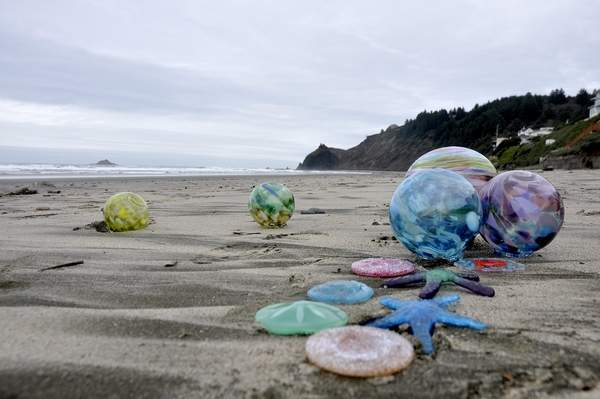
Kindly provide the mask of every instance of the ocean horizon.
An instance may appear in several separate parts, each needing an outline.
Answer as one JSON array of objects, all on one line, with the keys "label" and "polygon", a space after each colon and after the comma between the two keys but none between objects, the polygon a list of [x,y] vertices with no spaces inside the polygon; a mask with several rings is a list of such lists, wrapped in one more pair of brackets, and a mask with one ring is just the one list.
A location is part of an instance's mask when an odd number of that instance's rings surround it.
[{"label": "ocean horizon", "polygon": [[232,168],[212,166],[208,167],[200,166],[196,167],[182,166],[127,166],[119,165],[111,166],[91,164],[81,164],[23,163],[0,164],[0,179],[55,178],[103,177],[184,176],[229,176],[252,175],[295,175],[318,174],[365,174],[370,172],[344,171],[301,170],[286,168]]}]

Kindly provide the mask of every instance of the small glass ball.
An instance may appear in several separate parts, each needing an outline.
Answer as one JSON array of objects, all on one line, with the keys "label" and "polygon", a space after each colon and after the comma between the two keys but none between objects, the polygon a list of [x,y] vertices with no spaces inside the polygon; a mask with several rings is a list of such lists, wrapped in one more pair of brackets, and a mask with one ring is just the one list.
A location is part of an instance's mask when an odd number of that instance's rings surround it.
[{"label": "small glass ball", "polygon": [[121,192],[110,197],[107,201],[103,209],[105,222],[109,230],[119,232],[142,229],[148,226],[149,222],[149,212],[148,207],[145,201],[140,195],[129,192]]},{"label": "small glass ball", "polygon": [[248,204],[250,214],[257,223],[263,227],[274,228],[285,226],[293,214],[295,207],[295,201],[292,193],[284,184],[267,182],[256,186],[251,193]]}]

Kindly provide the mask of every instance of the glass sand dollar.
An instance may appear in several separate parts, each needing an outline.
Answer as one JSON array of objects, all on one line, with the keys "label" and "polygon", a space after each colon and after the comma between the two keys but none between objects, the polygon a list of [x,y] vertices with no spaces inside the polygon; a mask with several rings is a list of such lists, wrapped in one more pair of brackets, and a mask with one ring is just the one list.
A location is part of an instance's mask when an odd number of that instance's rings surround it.
[{"label": "glass sand dollar", "polygon": [[519,257],[526,257],[549,244],[557,234],[562,226],[564,219],[564,209],[560,195],[553,185],[540,175],[527,171],[511,171],[502,173],[495,177],[482,189],[481,194],[483,213],[480,231],[483,238],[493,247],[496,252],[506,256]]},{"label": "glass sand dollar", "polygon": [[292,193],[284,184],[267,182],[256,186],[251,193],[248,204],[249,211],[254,220],[262,226],[272,228],[285,226],[287,222],[291,217],[295,208],[295,201]]},{"label": "glass sand dollar", "polygon": [[367,277],[378,277],[382,278],[389,277],[395,277],[409,274],[415,271],[415,267],[413,263],[405,259],[385,258],[367,258],[352,263],[351,269],[354,274]]},{"label": "glass sand dollar", "polygon": [[342,326],[346,324],[348,320],[346,313],[334,306],[323,303],[310,301],[297,301],[289,303],[280,303],[267,306],[261,309],[256,313],[255,318],[256,322],[266,329],[269,333],[277,335],[308,335],[329,328]]},{"label": "glass sand dollar", "polygon": [[397,239],[408,249],[419,257],[430,260],[437,259],[444,259],[450,261],[455,261],[461,258],[467,245],[479,231],[481,212],[481,203],[477,192],[471,183],[457,173],[443,169],[425,169],[406,178],[398,187],[394,193],[390,203],[389,216],[391,227]]},{"label": "glass sand dollar", "polygon": [[478,191],[491,179],[498,173],[492,163],[483,155],[478,152],[468,148],[455,146],[434,149],[418,158],[411,166],[407,172],[407,177],[420,170],[426,169],[441,168],[450,170],[458,173],[465,177]]},{"label": "glass sand dollar", "polygon": [[464,258],[455,262],[454,265],[465,270],[472,270],[478,272],[509,272],[525,270],[527,266],[509,259],[499,258]]},{"label": "glass sand dollar", "polygon": [[372,377],[390,375],[408,367],[415,357],[413,345],[398,333],[373,327],[353,326],[347,326],[322,331],[308,338],[305,347],[307,357],[310,362],[323,369],[341,375],[353,377]]},{"label": "glass sand dollar", "polygon": [[372,288],[363,283],[357,281],[341,280],[336,281],[331,281],[313,287],[308,291],[307,295],[310,300],[334,304],[354,304],[368,301],[373,296],[374,292]]},{"label": "glass sand dollar", "polygon": [[109,230],[119,232],[142,229],[148,226],[149,222],[149,212],[148,207],[145,201],[140,195],[129,192],[121,192],[112,196],[107,200],[103,209],[104,219]]}]

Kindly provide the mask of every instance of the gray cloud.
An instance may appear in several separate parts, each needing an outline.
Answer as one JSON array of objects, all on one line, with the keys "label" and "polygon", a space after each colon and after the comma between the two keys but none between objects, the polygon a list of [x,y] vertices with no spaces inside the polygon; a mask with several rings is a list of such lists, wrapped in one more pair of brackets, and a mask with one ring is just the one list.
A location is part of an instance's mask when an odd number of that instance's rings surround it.
[{"label": "gray cloud", "polygon": [[560,86],[572,93],[581,88],[600,88],[600,35],[596,34],[600,11],[600,1],[577,2],[561,1],[428,2],[426,6],[392,1],[371,2],[347,1],[259,1],[197,2],[57,0],[52,2],[0,0],[0,146],[106,151],[115,149],[152,154],[153,158],[175,159],[178,154],[227,166],[234,157],[239,162],[292,166],[321,142],[346,148],[391,123],[401,123],[423,109],[474,105],[501,96],[528,92],[546,92]]}]

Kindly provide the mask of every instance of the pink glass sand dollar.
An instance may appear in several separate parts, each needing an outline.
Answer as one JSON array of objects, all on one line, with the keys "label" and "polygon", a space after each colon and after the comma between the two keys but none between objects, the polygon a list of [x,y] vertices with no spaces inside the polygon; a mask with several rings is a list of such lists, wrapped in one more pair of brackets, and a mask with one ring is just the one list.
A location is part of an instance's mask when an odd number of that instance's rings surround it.
[{"label": "pink glass sand dollar", "polygon": [[369,277],[381,277],[381,278],[402,276],[414,272],[415,268],[414,264],[406,259],[386,258],[368,258],[353,262],[351,268],[353,273],[357,275]]},{"label": "pink glass sand dollar", "polygon": [[307,340],[305,349],[308,360],[322,369],[341,375],[355,377],[372,377],[389,375],[402,370],[409,366],[415,357],[413,345],[399,334],[391,331],[376,328],[359,326],[349,326],[324,330],[312,336]]},{"label": "pink glass sand dollar", "polygon": [[407,177],[420,170],[427,169],[440,168],[450,170],[460,174],[466,178],[478,191],[491,179],[498,173],[492,163],[483,155],[469,148],[454,146],[435,149],[421,156],[412,164],[407,173]]},{"label": "pink glass sand dollar", "polygon": [[564,220],[564,209],[560,195],[553,185],[540,175],[527,171],[511,171],[502,173],[492,179],[481,191],[482,213],[480,232],[483,238],[494,248],[496,252],[506,256],[519,257],[526,257],[549,244],[559,232]]}]

